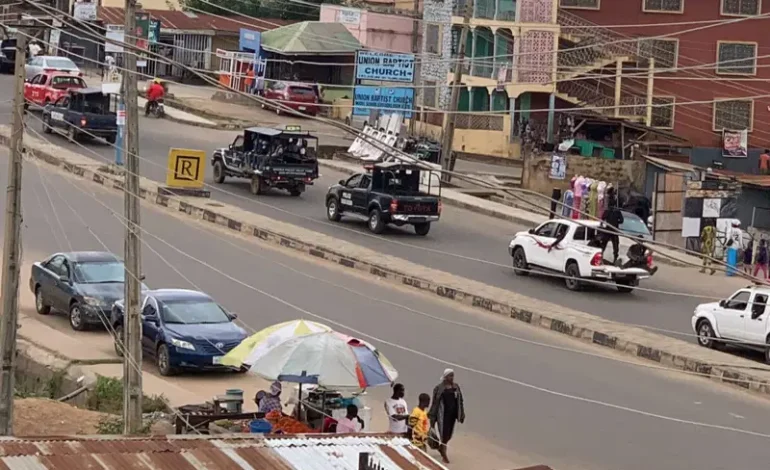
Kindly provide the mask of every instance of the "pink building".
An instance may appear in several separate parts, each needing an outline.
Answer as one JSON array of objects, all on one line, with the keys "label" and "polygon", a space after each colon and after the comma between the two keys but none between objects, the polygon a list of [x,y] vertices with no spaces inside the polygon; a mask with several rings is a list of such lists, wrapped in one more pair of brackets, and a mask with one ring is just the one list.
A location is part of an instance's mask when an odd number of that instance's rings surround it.
[{"label": "pink building", "polygon": [[334,22],[344,24],[351,34],[358,39],[365,49],[407,53],[412,53],[413,19],[407,16],[399,16],[392,14],[381,13],[336,5],[322,4],[319,22]]}]

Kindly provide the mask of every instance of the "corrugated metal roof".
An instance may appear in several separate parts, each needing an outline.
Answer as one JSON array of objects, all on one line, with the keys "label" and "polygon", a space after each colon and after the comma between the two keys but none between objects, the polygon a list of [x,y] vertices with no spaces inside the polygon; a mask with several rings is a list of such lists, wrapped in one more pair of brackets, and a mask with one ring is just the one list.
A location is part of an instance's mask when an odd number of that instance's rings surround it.
[{"label": "corrugated metal roof", "polygon": [[[215,16],[202,13],[193,13],[176,10],[160,10],[148,9],[143,11],[148,12],[151,18],[160,20],[162,30],[205,31],[220,31],[234,33],[238,33],[241,28],[251,28],[257,31],[265,31],[295,23],[295,21],[279,19],[267,18],[260,20],[243,17],[226,18],[220,15]],[[103,7],[99,6],[97,16],[105,24],[114,24],[123,25],[125,16],[124,9],[119,7]]]},{"label": "corrugated metal roof", "polygon": [[358,470],[359,454],[366,452],[384,470],[448,470],[436,461],[412,446],[406,438],[392,436],[359,434],[352,436],[322,435],[291,435],[268,437],[253,435],[234,435],[226,438],[210,436],[163,436],[148,438],[131,438],[119,436],[71,436],[36,438],[0,438],[0,470],[167,470]]}]

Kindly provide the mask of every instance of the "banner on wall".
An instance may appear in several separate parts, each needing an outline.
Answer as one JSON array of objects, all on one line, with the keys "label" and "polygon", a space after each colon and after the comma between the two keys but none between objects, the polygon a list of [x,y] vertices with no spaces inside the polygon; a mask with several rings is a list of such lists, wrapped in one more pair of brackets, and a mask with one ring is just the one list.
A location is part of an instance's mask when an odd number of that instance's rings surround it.
[{"label": "banner on wall", "polygon": [[748,157],[748,131],[746,130],[739,131],[727,130],[723,130],[723,157],[738,158],[744,158]]},{"label": "banner on wall", "polygon": [[391,112],[395,112],[401,114],[406,118],[411,118],[414,105],[414,89],[410,88],[396,88],[365,86],[356,86],[354,90],[354,107],[353,114],[356,116],[369,116],[370,111]]},{"label": "banner on wall", "polygon": [[358,51],[356,54],[356,80],[368,80],[394,82],[401,82],[412,83],[414,79],[415,56],[412,54],[398,54],[373,51]]}]

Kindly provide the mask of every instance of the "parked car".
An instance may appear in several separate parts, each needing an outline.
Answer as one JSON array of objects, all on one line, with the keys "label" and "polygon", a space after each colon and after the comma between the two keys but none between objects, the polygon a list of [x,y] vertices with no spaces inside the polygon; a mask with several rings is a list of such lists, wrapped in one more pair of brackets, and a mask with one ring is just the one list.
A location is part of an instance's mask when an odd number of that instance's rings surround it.
[{"label": "parked car", "polygon": [[[142,345],[144,354],[155,359],[160,374],[164,376],[172,375],[181,370],[203,370],[232,369],[221,364],[221,358],[247,337],[246,331],[233,322],[238,316],[228,312],[205,293],[182,289],[159,289],[145,292],[141,303],[142,325]],[[124,336],[124,300],[119,300],[113,304],[110,321],[115,331],[115,337],[122,340]],[[115,341],[115,352],[122,357],[123,352],[122,345]]]},{"label": "parked car", "polygon": [[718,348],[729,342],[731,346],[763,352],[766,362],[770,363],[770,324],[767,313],[767,303],[770,296],[770,288],[765,286],[751,285],[737,291],[727,299],[715,302],[701,304],[696,307],[692,319],[692,327],[696,334],[699,345],[709,348]]},{"label": "parked car", "polygon": [[621,211],[624,219],[623,223],[619,226],[619,230],[631,236],[647,240],[652,240],[652,235],[647,224],[637,215],[626,211]]},{"label": "parked car", "polygon": [[14,72],[17,42],[16,38],[11,38],[0,40],[0,73],[10,73]]},{"label": "parked car", "polygon": [[111,96],[96,88],[71,90],[68,96],[61,97],[55,102],[44,107],[42,114],[42,129],[44,133],[60,132],[66,135],[71,142],[77,141],[82,137],[102,137],[109,143],[115,143],[117,135],[117,114],[112,111]]},{"label": "parked car", "polygon": [[30,57],[25,67],[25,78],[30,79],[39,74],[56,71],[63,71],[78,74],[82,74],[78,66],[70,59],[65,57],[49,56],[39,56],[35,57]]},{"label": "parked car", "polygon": [[124,263],[112,253],[104,252],[69,252],[54,254],[42,261],[34,263],[31,270],[30,287],[35,296],[36,312],[42,315],[46,315],[55,310],[66,312],[72,329],[81,331],[95,325],[104,325],[109,320],[113,303],[124,296]]},{"label": "parked car", "polygon": [[[319,110],[319,97],[316,88],[310,85],[298,83],[286,82],[273,82],[268,85],[264,91],[264,98],[279,102],[290,108],[312,116],[318,115]],[[281,110],[277,106],[275,110],[277,114],[281,114]],[[264,109],[267,105],[263,103],[262,106]]]},{"label": "parked car", "polygon": [[25,107],[31,104],[41,106],[45,106],[56,101],[69,94],[70,90],[81,89],[86,88],[86,83],[80,76],[72,74],[68,72],[52,72],[38,74],[24,84]]},{"label": "parked car", "polygon": [[578,222],[568,220],[546,221],[537,227],[524,232],[517,233],[511,241],[508,249],[513,261],[513,270],[516,275],[527,276],[530,272],[530,268],[534,267],[563,274],[566,286],[569,290],[581,290],[587,281],[593,280],[614,282],[620,292],[629,293],[638,285],[640,280],[650,278],[651,258],[648,258],[646,269],[641,267],[625,267],[612,265],[604,260],[602,249],[596,245],[596,229],[602,226],[600,222],[582,220]]}]

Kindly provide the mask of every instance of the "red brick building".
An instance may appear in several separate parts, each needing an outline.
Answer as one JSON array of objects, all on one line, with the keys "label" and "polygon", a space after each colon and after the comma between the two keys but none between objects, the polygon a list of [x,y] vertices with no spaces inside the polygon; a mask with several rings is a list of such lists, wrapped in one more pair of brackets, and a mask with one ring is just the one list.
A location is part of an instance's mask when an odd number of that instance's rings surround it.
[{"label": "red brick building", "polygon": [[[762,148],[770,147],[770,35],[770,0],[559,0],[562,47],[575,48],[575,54],[596,53],[593,71],[581,70],[583,78],[599,73],[604,74],[601,79],[580,80],[576,70],[565,75],[577,79],[560,85],[571,97],[583,92],[583,103],[617,104],[616,84],[621,83],[621,111],[611,111],[615,116],[630,117],[673,132],[690,140],[694,146],[691,161],[697,164],[710,164],[712,160],[721,158],[722,130],[748,130],[750,158],[724,162],[733,170],[751,172],[756,169],[756,156]],[[656,105],[673,105],[652,108],[652,117],[648,116],[647,97],[650,57],[654,57],[653,100]],[[588,88],[603,95],[603,99],[587,99]],[[615,68],[622,62],[620,79]],[[594,46],[588,49],[577,50],[586,44]],[[692,101],[705,103],[685,104]]]}]

